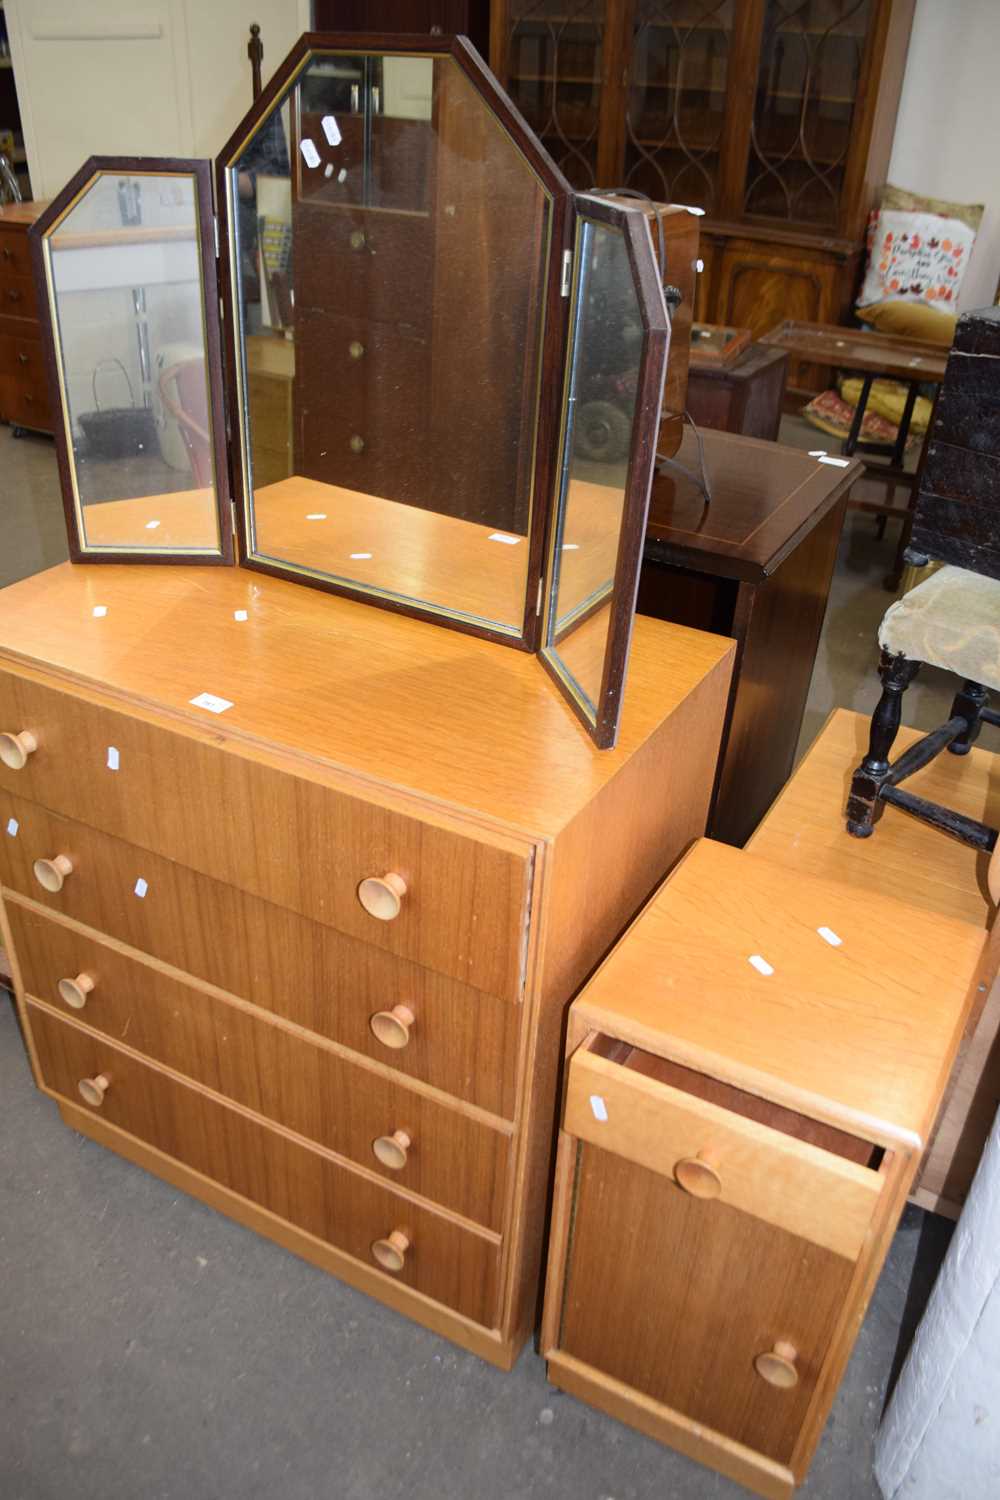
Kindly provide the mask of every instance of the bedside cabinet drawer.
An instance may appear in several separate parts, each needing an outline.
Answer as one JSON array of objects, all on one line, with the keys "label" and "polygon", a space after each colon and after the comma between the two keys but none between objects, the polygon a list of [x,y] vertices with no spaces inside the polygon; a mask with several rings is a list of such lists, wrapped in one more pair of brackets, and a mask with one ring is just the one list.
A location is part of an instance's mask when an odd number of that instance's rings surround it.
[{"label": "bedside cabinet drawer", "polygon": [[173,1078],[29,1002],[27,1012],[45,1086],[78,1107],[88,1107],[105,1120],[261,1207],[379,1270],[373,1247],[400,1236],[391,1247],[400,1269],[383,1272],[489,1328],[496,1320],[499,1247],[494,1238],[482,1235],[401,1196],[264,1123]]},{"label": "bedside cabinet drawer", "polygon": [[[492,1112],[512,1117],[520,1008],[370,946],[76,822],[0,791],[0,880],[9,889],[70,920],[102,933],[277,1015]],[[15,911],[27,962],[43,943]],[[46,889],[35,876],[36,861],[51,886],[59,881],[58,859],[70,862],[58,889]],[[235,940],[220,943],[218,933],[234,934]]]},{"label": "bedside cabinet drawer", "polygon": [[10,901],[8,915],[26,993],[177,1072],[401,1186],[497,1232],[502,1224],[509,1135],[473,1116],[416,1092],[372,1069],[366,1069],[301,1032],[282,1025],[243,1006],[213,996]]},{"label": "bedside cabinet drawer", "polygon": [[[521,996],[533,848],[529,841],[410,813],[266,764],[262,758],[176,732],[4,671],[0,681],[0,787],[68,817],[82,817],[93,826],[223,882],[486,991],[517,1002]],[[108,747],[115,748],[117,771],[108,771]]]},{"label": "bedside cabinet drawer", "polygon": [[567,1133],[667,1176],[709,1216],[722,1204],[739,1210],[852,1260],[860,1253],[881,1191],[882,1177],[869,1163],[878,1159],[870,1144],[650,1054],[594,1034],[570,1059],[563,1126]]},{"label": "bedside cabinet drawer", "polygon": [[6,282],[8,278],[16,276],[30,279],[32,275],[29,246],[27,235],[22,229],[0,228],[0,280]]},{"label": "bedside cabinet drawer", "polygon": [[[854,1262],[722,1203],[704,1204],[689,1196],[669,1178],[586,1143],[569,1142],[577,1155],[561,1317],[554,1360],[563,1354],[611,1377],[667,1409],[783,1466],[790,1463],[854,1274]],[[776,1369],[791,1383],[782,1386],[772,1383]]]},{"label": "bedside cabinet drawer", "polygon": [[27,274],[4,275],[0,280],[0,313],[12,317],[37,320],[37,311],[34,284],[29,271]]}]

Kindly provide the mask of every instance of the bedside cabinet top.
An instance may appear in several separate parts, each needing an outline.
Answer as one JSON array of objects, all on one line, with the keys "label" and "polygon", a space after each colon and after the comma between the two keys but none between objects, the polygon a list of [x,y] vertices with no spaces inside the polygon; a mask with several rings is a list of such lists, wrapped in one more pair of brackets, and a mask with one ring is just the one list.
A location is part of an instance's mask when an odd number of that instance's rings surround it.
[{"label": "bedside cabinet top", "polygon": [[702,839],[687,854],[607,959],[572,1008],[574,1027],[603,1032],[801,1112],[890,1146],[896,1142],[919,1148],[927,1139],[968,1013],[985,940],[981,928],[846,885],[805,875],[721,844]]},{"label": "bedside cabinet top", "polygon": [[[673,714],[683,709],[686,741],[699,753],[695,739],[724,699],[735,645],[729,639],[643,617],[636,618],[619,743],[613,751],[598,751],[532,654],[237,568],[73,565],[66,563],[10,586],[0,593],[0,668],[42,671],[78,694],[94,693],[123,701],[125,708],[168,715],[179,729],[254,753],[256,747],[308,760],[320,780],[327,769],[439,802],[538,836],[554,836],[632,760]],[[217,714],[191,701],[207,694],[230,705]]]}]

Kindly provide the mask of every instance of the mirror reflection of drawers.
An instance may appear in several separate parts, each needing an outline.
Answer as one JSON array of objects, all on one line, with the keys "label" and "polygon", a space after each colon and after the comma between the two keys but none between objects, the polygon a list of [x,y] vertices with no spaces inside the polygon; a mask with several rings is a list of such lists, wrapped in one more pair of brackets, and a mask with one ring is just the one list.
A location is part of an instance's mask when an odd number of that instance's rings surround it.
[{"label": "mirror reflection of drawers", "polygon": [[0,419],[17,427],[52,432],[53,420],[27,236],[27,230],[35,215],[35,204],[15,204],[0,209]]}]

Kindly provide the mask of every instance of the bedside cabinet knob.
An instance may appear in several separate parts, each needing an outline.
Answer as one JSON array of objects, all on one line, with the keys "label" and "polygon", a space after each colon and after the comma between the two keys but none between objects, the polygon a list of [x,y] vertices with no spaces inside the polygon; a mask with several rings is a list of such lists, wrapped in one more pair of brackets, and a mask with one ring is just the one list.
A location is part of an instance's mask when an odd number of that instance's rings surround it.
[{"label": "bedside cabinet knob", "polygon": [[395,1273],[402,1270],[405,1262],[405,1255],[410,1245],[410,1241],[406,1234],[396,1229],[387,1238],[376,1240],[371,1247],[372,1256],[380,1267],[387,1271]]},{"label": "bedside cabinet knob", "polygon": [[406,1047],[410,1039],[410,1031],[415,1022],[415,1015],[407,1006],[399,1004],[389,1011],[380,1011],[371,1016],[369,1024],[374,1037],[385,1047],[396,1050]]},{"label": "bedside cabinet knob", "polygon": [[86,1004],[88,995],[93,991],[95,982],[90,976],[82,973],[73,978],[63,978],[58,981],[58,993],[60,998],[67,1006],[77,1009],[83,1009]]},{"label": "bedside cabinet knob", "polygon": [[359,884],[357,894],[364,909],[372,916],[383,921],[394,920],[399,914],[402,902],[407,890],[406,883],[400,875],[393,873],[388,873],[381,877],[368,877]]},{"label": "bedside cabinet knob", "polygon": [[108,1075],[102,1073],[91,1079],[81,1079],[78,1084],[78,1091],[84,1102],[93,1107],[98,1108],[102,1105],[106,1091],[110,1085],[110,1079]]},{"label": "bedside cabinet knob", "polygon": [[47,892],[54,893],[61,891],[65,880],[73,871],[73,864],[67,856],[60,854],[50,860],[38,858],[33,865],[33,872],[36,880]]},{"label": "bedside cabinet knob", "polygon": [[700,1155],[678,1161],[674,1169],[675,1180],[682,1189],[694,1197],[702,1199],[714,1199],[720,1196],[722,1189],[721,1177],[713,1165]]},{"label": "bedside cabinet knob", "polygon": [[386,1167],[396,1171],[402,1170],[407,1164],[409,1149],[411,1145],[411,1138],[404,1130],[396,1130],[392,1135],[377,1137],[373,1143],[372,1149],[377,1160]]},{"label": "bedside cabinet knob", "polygon": [[0,761],[8,768],[17,771],[25,768],[30,755],[37,749],[37,741],[34,735],[27,731],[16,733],[0,733]]},{"label": "bedside cabinet knob", "polygon": [[779,1389],[790,1389],[798,1384],[799,1374],[796,1367],[797,1353],[795,1346],[785,1341],[777,1341],[771,1351],[761,1353],[754,1359],[754,1365],[758,1374],[771,1385]]}]

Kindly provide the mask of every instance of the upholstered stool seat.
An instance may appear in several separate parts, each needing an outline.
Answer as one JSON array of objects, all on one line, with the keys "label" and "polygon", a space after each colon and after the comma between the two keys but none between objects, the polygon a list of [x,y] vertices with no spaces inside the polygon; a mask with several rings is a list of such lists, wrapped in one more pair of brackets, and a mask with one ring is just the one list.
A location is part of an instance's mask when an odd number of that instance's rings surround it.
[{"label": "upholstered stool seat", "polygon": [[889,608],[879,628],[879,646],[889,655],[936,666],[985,687],[1000,691],[1000,581],[950,564],[939,569]]}]

